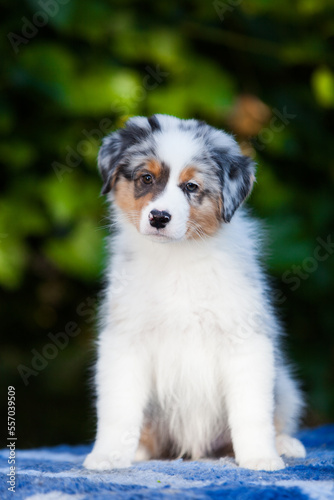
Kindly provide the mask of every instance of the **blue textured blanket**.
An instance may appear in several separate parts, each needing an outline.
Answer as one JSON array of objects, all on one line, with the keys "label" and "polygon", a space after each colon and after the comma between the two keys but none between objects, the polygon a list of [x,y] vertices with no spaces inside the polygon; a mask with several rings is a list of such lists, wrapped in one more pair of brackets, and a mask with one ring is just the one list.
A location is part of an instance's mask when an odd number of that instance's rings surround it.
[{"label": "blue textured blanket", "polygon": [[[125,499],[179,499],[216,499],[220,498],[229,499],[318,499],[325,500],[334,499],[334,425],[326,425],[316,429],[301,431],[298,436],[307,448],[307,459],[286,459],[287,466],[283,471],[271,472],[255,472],[238,468],[232,458],[225,458],[218,460],[186,461],[181,460],[140,462],[129,469],[100,473],[85,470],[82,466],[83,459],[90,449],[90,446],[61,446],[29,450],[12,450],[8,448],[0,451],[0,471],[1,475],[0,498],[18,500],[74,500],[118,498]],[[11,476],[8,462],[10,452],[12,460],[15,452],[15,478],[12,470]],[[9,490],[11,478],[15,486],[15,493]]]}]

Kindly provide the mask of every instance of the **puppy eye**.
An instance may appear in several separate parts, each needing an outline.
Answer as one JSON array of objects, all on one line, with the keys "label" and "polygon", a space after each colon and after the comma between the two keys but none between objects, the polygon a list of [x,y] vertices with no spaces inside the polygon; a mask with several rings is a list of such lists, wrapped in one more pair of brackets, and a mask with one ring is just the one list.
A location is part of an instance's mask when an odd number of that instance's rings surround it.
[{"label": "puppy eye", "polygon": [[143,183],[146,184],[151,184],[153,181],[153,176],[150,174],[143,174],[141,178]]},{"label": "puppy eye", "polygon": [[190,182],[188,182],[185,187],[188,192],[194,192],[198,189],[198,185],[194,183]]}]

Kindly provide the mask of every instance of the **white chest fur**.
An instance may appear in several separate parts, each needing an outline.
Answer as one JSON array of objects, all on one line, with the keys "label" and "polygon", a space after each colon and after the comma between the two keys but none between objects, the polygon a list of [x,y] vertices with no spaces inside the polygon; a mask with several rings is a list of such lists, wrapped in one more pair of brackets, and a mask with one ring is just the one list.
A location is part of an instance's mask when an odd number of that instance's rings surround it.
[{"label": "white chest fur", "polygon": [[[198,242],[162,243],[151,242],[139,235],[135,238],[133,234],[122,234],[118,236],[111,268],[111,287],[107,302],[111,308],[107,310],[107,322],[117,323],[124,320],[135,323],[134,335],[148,333],[151,342],[156,338],[176,335],[182,343],[182,336],[194,338],[208,335],[219,330],[221,336],[236,342],[248,333],[244,330],[248,323],[252,328],[255,318],[263,320],[264,298],[262,294],[262,278],[248,234],[249,228],[240,217],[236,217],[234,225],[222,228],[217,237]],[[193,335],[188,331],[193,329]]]}]

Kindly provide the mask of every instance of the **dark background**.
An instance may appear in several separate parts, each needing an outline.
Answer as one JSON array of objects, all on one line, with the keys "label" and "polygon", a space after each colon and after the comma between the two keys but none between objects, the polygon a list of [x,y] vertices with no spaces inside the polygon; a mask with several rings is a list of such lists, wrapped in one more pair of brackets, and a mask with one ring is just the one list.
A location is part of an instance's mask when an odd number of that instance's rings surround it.
[{"label": "dark background", "polygon": [[[7,385],[16,387],[18,447],[85,442],[94,437],[94,421],[89,385],[89,368],[93,360],[96,298],[101,286],[105,257],[103,237],[107,234],[106,206],[99,194],[101,184],[96,167],[96,157],[102,135],[122,125],[130,115],[164,113],[186,118],[197,117],[235,134],[245,153],[254,157],[258,165],[258,182],[249,201],[253,214],[264,220],[267,228],[267,265],[272,278],[280,313],[289,334],[286,343],[290,357],[296,364],[310,405],[303,425],[317,425],[334,419],[333,281],[334,259],[332,246],[319,249],[319,242],[333,241],[334,211],[333,194],[334,18],[330,0],[308,0],[268,2],[262,0],[209,2],[71,0],[7,1],[2,1],[0,52],[1,56],[0,141],[1,181],[0,214],[0,298],[2,407],[5,414]],[[0,445],[5,446],[5,433]]]}]

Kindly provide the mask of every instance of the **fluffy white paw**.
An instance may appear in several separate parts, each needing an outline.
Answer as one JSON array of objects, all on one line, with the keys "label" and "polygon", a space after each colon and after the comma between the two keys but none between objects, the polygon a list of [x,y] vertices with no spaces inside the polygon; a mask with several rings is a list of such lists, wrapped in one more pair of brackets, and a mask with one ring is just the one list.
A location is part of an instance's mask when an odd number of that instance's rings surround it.
[{"label": "fluffy white paw", "polygon": [[284,455],[288,457],[303,458],[306,456],[306,451],[302,443],[297,439],[285,434],[281,434],[276,437],[276,447],[279,455]]},{"label": "fluffy white paw", "polygon": [[122,457],[116,453],[112,454],[103,454],[92,452],[86,458],[82,465],[88,469],[101,471],[110,470],[116,468],[126,468],[131,466],[131,460],[126,458]]},{"label": "fluffy white paw", "polygon": [[286,466],[283,461],[280,457],[276,457],[272,458],[259,458],[244,460],[239,462],[240,467],[249,469],[254,470],[273,471],[282,469]]}]

